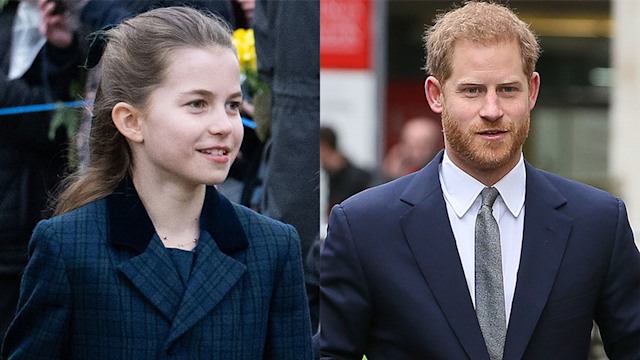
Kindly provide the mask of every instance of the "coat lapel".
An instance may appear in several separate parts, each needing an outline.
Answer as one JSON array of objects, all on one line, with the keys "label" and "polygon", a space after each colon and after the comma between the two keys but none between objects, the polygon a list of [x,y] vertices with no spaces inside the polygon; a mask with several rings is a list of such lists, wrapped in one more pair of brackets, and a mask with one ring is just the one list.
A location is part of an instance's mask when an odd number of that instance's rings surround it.
[{"label": "coat lapel", "polygon": [[221,301],[240,279],[247,267],[233,255],[239,253],[248,247],[248,241],[244,231],[243,224],[238,217],[232,204],[212,187],[207,192],[201,216],[201,239],[187,287],[167,339],[167,347],[206,315]]},{"label": "coat lapel", "polygon": [[125,247],[137,254],[119,264],[118,268],[144,296],[153,305],[172,323],[167,343],[169,344],[187,331],[199,320],[212,310],[240,279],[247,267],[233,256],[248,248],[248,244],[243,225],[237,216],[233,205],[216,191],[214,187],[208,187],[200,219],[201,233],[200,242],[187,286],[185,288],[166,249],[155,232],[154,227],[130,179],[126,177],[107,198],[107,209],[109,221],[109,240],[115,247]]},{"label": "coat lapel", "polygon": [[170,321],[175,314],[182,297],[183,288],[179,277],[167,252],[162,243],[155,233],[153,225],[130,179],[126,177],[107,198],[107,208],[109,223],[109,241],[116,247],[131,249],[135,255],[122,262],[118,266],[119,271],[130,280],[134,287]]},{"label": "coat lapel", "polygon": [[239,261],[225,254],[219,249],[214,240],[206,231],[201,231],[201,241],[192,270],[187,287],[175,317],[166,344],[170,344],[191,328],[196,323],[210,312],[227,294],[240,279],[246,270],[246,266]]},{"label": "coat lapel", "polygon": [[572,219],[558,209],[567,201],[540,172],[527,164],[527,176],[524,231],[521,255],[512,309],[506,338],[504,358],[511,359],[522,358],[524,352],[546,303],[562,260],[572,225]]},{"label": "coat lapel", "polygon": [[477,359],[488,359],[488,355],[465,279],[464,273],[448,217],[445,203],[438,177],[438,168],[442,158],[442,151],[431,163],[417,174],[401,196],[401,200],[411,206],[407,212],[401,216],[400,222],[406,238],[421,271],[454,332],[470,358]]},{"label": "coat lapel", "polygon": [[151,303],[171,322],[174,317],[183,296],[184,288],[177,272],[166,250],[157,235],[154,235],[147,249],[141,254],[121,263],[118,268],[142,294],[147,300]]}]

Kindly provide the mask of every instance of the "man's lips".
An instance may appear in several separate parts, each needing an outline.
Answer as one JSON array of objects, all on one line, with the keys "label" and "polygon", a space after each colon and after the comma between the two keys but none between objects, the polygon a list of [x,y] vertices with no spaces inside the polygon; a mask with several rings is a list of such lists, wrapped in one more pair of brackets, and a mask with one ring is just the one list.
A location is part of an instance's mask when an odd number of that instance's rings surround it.
[{"label": "man's lips", "polygon": [[500,140],[504,138],[508,132],[508,131],[500,129],[487,129],[489,130],[484,130],[476,132],[476,134],[487,140]]},{"label": "man's lips", "polygon": [[495,129],[493,130],[486,130],[478,131],[477,134],[484,135],[494,135],[502,133],[506,133],[508,131],[499,129]]}]

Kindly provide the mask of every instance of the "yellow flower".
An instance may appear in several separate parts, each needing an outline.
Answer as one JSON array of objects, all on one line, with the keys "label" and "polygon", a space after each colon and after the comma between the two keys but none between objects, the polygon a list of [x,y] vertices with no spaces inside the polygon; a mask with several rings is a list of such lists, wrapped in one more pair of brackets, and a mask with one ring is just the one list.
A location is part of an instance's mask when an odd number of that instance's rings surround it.
[{"label": "yellow flower", "polygon": [[232,41],[237,50],[237,52],[241,73],[243,74],[246,81],[253,90],[257,93],[268,91],[267,85],[261,80],[257,70],[257,59],[253,29],[246,29],[240,28],[235,30],[232,36]]},{"label": "yellow flower", "polygon": [[255,48],[255,42],[253,29],[246,29],[240,28],[235,30],[232,37],[232,41],[237,50],[237,53],[241,69],[245,73],[248,71],[257,71],[257,58]]}]

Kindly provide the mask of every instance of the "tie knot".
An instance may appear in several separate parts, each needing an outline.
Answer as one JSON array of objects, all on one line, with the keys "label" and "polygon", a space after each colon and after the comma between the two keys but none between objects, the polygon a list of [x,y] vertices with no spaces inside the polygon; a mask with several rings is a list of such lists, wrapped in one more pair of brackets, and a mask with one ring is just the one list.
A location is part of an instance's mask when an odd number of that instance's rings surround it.
[{"label": "tie knot", "polygon": [[493,187],[488,188],[488,186],[481,191],[482,202],[481,206],[487,206],[492,207],[499,193],[497,189]]}]

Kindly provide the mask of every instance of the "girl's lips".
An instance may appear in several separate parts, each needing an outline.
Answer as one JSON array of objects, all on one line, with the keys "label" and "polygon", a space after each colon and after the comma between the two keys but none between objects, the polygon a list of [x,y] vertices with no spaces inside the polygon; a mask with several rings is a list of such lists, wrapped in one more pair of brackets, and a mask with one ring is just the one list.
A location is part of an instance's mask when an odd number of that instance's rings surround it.
[{"label": "girl's lips", "polygon": [[225,155],[229,152],[227,150],[223,149],[217,149],[213,148],[215,149],[207,149],[197,150],[200,152],[205,154],[214,155],[218,155],[220,156]]},{"label": "girl's lips", "polygon": [[229,148],[225,147],[212,147],[214,148],[198,149],[197,151],[202,154],[203,154],[206,159],[212,162],[222,164],[228,163],[230,160],[229,152],[230,153]]}]

